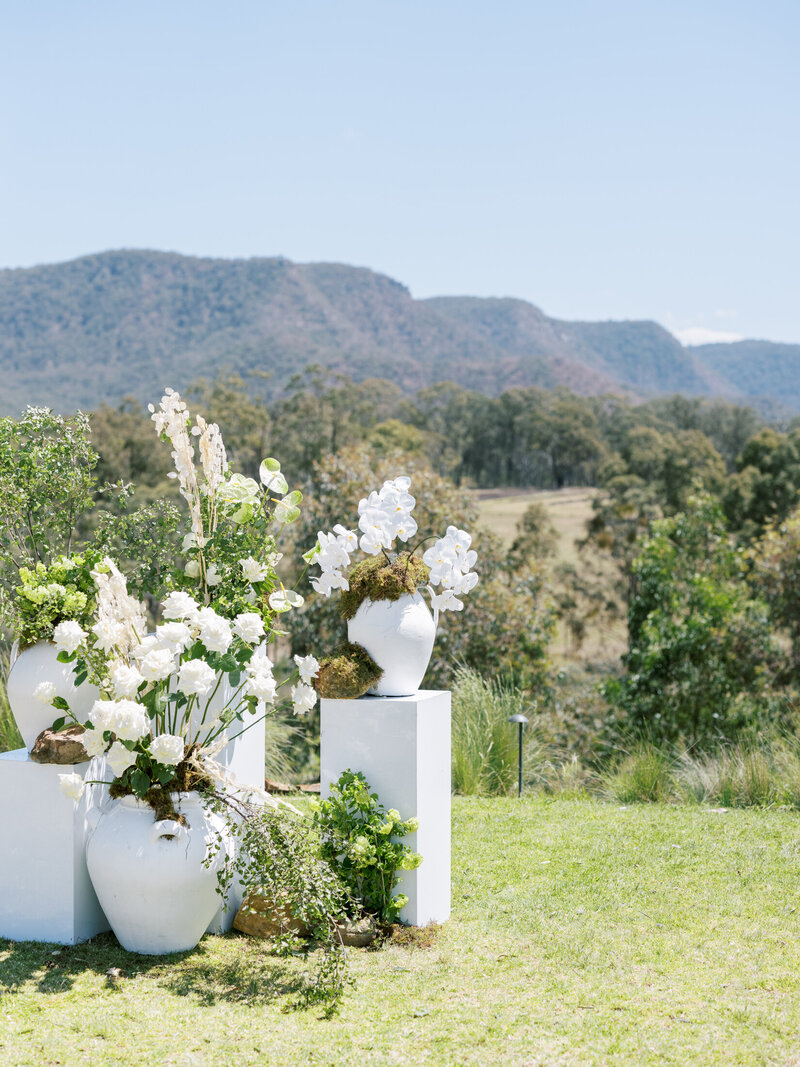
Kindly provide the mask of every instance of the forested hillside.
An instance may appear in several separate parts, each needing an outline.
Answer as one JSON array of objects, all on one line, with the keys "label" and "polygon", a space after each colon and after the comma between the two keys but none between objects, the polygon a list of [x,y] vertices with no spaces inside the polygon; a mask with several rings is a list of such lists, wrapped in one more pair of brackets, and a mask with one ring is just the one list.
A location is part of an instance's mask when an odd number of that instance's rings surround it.
[{"label": "forested hillside", "polygon": [[268,374],[269,383],[254,378],[252,387],[277,396],[292,375],[314,362],[346,373],[358,381],[373,377],[389,378],[409,393],[447,379],[491,396],[513,387],[566,387],[585,396],[613,392],[637,398],[675,392],[733,397],[770,396],[800,406],[800,386],[786,386],[800,360],[800,346],[770,346],[763,342],[686,350],[663,328],[652,322],[569,323],[552,319],[522,300],[463,298],[413,299],[405,286],[369,270],[334,264],[296,264],[284,259],[218,260],[147,251],[112,251],[60,264],[0,272],[0,412],[14,413],[30,402],[70,410],[132,395],[144,401],[156,383],[171,382],[177,389],[220,370]]}]

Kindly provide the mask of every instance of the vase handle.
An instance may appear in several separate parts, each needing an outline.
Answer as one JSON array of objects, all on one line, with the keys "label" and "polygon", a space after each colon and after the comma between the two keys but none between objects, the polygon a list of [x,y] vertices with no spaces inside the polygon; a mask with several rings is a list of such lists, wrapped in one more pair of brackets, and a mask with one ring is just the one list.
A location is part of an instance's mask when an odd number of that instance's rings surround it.
[{"label": "vase handle", "polygon": [[186,836],[187,831],[184,825],[175,820],[169,819],[157,821],[152,827],[150,833],[151,841],[156,842],[160,840],[180,840]]}]

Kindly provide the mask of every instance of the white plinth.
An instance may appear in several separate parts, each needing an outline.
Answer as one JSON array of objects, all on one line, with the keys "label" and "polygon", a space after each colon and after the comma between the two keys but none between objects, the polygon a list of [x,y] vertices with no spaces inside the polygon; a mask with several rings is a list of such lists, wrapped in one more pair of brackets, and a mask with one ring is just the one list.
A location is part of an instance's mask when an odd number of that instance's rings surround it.
[{"label": "white plinth", "polygon": [[0,754],[0,866],[0,937],[12,940],[28,940],[75,944],[110,928],[91,885],[85,861],[86,815],[90,803],[102,800],[102,787],[88,788],[78,806],[61,792],[58,774],[75,772],[83,776],[89,764],[70,766],[41,765],[31,761],[25,749]]},{"label": "white plinth", "polygon": [[399,916],[404,923],[417,926],[444,921],[450,916],[451,714],[449,691],[421,691],[410,697],[363,697],[357,700],[321,700],[321,796],[329,796],[330,786],[346,770],[363,773],[385,808],[396,808],[404,820],[415,815],[419,820],[419,831],[403,839],[412,850],[422,853],[423,862],[417,870],[402,872],[397,892],[405,893],[410,900]]}]

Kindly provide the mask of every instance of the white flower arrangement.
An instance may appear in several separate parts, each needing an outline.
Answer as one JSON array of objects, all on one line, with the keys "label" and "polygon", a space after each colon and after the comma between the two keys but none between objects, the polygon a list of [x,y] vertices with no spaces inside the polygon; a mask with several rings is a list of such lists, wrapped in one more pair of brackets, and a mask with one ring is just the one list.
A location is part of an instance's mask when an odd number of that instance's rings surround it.
[{"label": "white flower arrangement", "polygon": [[[334,590],[350,591],[350,576],[344,572],[351,564],[351,557],[357,548],[372,557],[383,553],[389,565],[392,561],[391,553],[397,540],[407,543],[417,533],[418,527],[412,513],[417,501],[410,493],[411,478],[400,475],[361,500],[358,506],[360,536],[338,524],[328,533],[319,531],[316,545],[304,558],[320,567],[320,574],[310,578],[314,590],[328,598]],[[427,569],[427,587],[433,608],[438,612],[463,610],[463,600],[459,599],[472,590],[480,579],[475,568],[477,553],[471,547],[471,536],[465,531],[451,525],[443,536],[422,554],[422,561]],[[415,547],[406,553],[410,557],[416,552]]]}]

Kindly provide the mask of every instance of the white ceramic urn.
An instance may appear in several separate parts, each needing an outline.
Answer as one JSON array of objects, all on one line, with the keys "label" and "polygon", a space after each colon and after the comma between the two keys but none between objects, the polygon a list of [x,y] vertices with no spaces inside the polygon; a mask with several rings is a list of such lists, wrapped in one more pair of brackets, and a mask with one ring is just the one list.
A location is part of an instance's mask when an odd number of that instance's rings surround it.
[{"label": "white ceramic urn", "polygon": [[64,698],[79,721],[85,722],[93,705],[100,695],[97,688],[87,683],[77,687],[74,682],[73,664],[58,662],[58,649],[53,643],[42,641],[26,648],[13,658],[7,684],[7,691],[9,703],[26,748],[30,751],[38,735],[63,714],[49,703],[43,703],[32,695],[41,682],[51,682],[55,687],[57,695]]},{"label": "white ceramic urn", "polygon": [[[89,875],[101,906],[118,941],[128,951],[153,955],[190,950],[197,945],[219,908],[221,898],[217,892],[217,873],[234,844],[221,817],[207,810],[196,792],[178,794],[175,798],[176,809],[186,820],[185,824],[171,819],[155,821],[152,807],[132,796],[121,797],[102,813],[96,810],[96,827],[88,840],[86,854]],[[213,859],[207,866],[205,860],[213,853]]]},{"label": "white ceramic urn", "polygon": [[364,599],[352,620],[348,620],[348,637],[350,642],[363,646],[384,672],[378,683],[370,692],[380,696],[410,696],[418,691],[431,657],[436,634],[436,624],[427,604],[419,592],[403,595],[396,601]]}]

